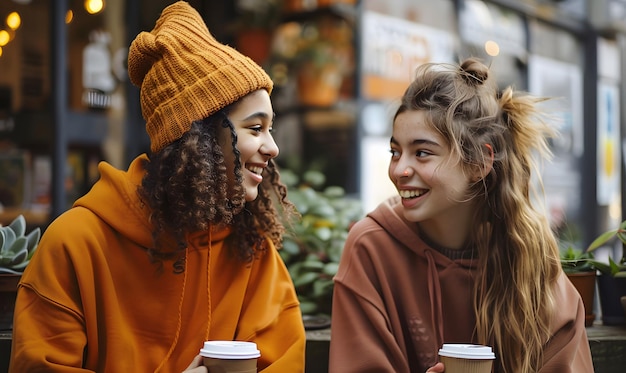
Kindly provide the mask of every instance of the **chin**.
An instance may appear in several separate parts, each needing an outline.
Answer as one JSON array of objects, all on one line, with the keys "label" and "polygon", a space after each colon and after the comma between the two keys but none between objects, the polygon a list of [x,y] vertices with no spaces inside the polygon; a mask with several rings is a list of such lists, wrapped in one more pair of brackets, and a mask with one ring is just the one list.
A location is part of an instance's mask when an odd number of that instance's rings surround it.
[{"label": "chin", "polygon": [[253,191],[246,191],[245,196],[246,203],[247,202],[251,202],[257,199],[258,195],[258,191],[256,189]]}]

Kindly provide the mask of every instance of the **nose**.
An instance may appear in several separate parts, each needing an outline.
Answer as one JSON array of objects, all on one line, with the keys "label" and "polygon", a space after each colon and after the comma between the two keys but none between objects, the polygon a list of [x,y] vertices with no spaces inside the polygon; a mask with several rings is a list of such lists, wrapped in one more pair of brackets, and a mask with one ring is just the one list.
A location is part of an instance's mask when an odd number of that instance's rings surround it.
[{"label": "nose", "polygon": [[389,168],[389,176],[393,181],[399,180],[402,178],[410,178],[414,173],[414,169],[410,166],[408,162],[404,162],[401,158],[396,162],[391,162]]},{"label": "nose", "polygon": [[269,132],[266,136],[265,140],[264,140],[260,150],[262,153],[270,158],[274,158],[278,156],[279,154],[279,149],[273,137]]}]

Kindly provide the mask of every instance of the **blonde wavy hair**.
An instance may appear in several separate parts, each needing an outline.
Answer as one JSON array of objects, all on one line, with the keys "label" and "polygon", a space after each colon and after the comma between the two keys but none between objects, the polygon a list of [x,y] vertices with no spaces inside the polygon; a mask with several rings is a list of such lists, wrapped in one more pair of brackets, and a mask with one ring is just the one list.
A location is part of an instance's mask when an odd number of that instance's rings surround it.
[{"label": "blonde wavy hair", "polygon": [[409,110],[424,110],[430,123],[441,133],[450,146],[452,154],[467,172],[492,167],[486,177],[470,186],[470,198],[477,198],[483,207],[476,210],[476,220],[480,228],[473,231],[470,239],[478,251],[479,271],[475,286],[476,339],[480,343],[494,346],[497,358],[493,371],[510,373],[535,372],[542,366],[543,348],[550,336],[550,321],[555,310],[554,297],[554,285],[560,273],[558,243],[544,212],[535,207],[533,200],[538,189],[533,187],[535,181],[541,187],[541,180],[537,171],[537,160],[551,156],[547,141],[557,134],[545,116],[536,105],[545,99],[514,91],[510,86],[500,92],[486,65],[478,59],[469,58],[454,66],[427,63],[419,68],[415,79],[405,94],[396,115]]}]

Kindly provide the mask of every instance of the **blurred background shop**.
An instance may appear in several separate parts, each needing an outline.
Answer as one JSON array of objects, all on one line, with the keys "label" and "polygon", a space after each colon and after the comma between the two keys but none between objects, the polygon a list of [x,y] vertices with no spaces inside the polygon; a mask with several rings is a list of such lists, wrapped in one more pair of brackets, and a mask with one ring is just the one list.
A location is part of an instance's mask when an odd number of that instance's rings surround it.
[{"label": "blurred background shop", "polygon": [[[386,177],[391,115],[416,66],[426,62],[454,62],[471,55],[481,56],[493,66],[501,87],[510,84],[536,94],[559,97],[548,107],[558,119],[562,137],[551,144],[556,159],[543,167],[547,207],[555,225],[571,239],[585,242],[622,219],[625,208],[621,150],[624,124],[624,61],[626,57],[626,0],[235,0],[231,1],[189,0],[203,16],[216,38],[251,56],[269,72],[277,85],[272,96],[277,114],[276,139],[281,148],[280,165],[299,170],[316,167],[326,173],[328,185],[342,185],[350,195],[359,197],[368,211],[394,191]],[[88,190],[97,177],[97,163],[103,159],[123,169],[136,155],[149,149],[138,100],[138,91],[126,78],[127,47],[138,32],[151,29],[162,8],[174,1],[154,0],[6,0],[0,1],[0,223],[5,224],[21,212],[30,224],[44,227]]]}]

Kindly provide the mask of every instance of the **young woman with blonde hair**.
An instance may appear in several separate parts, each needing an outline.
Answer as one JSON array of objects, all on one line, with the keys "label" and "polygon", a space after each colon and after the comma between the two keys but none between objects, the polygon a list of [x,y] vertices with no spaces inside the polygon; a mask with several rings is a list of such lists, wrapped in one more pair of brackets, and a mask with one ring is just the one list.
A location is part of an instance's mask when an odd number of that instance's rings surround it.
[{"label": "young woman with blonde hair", "polygon": [[584,309],[579,294],[561,271],[557,242],[545,214],[534,206],[533,185],[538,178],[535,162],[539,155],[550,156],[547,139],[555,134],[536,105],[542,100],[509,88],[499,91],[486,65],[471,57],[459,65],[437,64],[422,65],[406,91],[393,121],[389,176],[400,194],[382,203],[351,229],[335,281],[330,359],[330,372],[443,372],[445,368],[438,360],[438,351],[444,343],[472,343],[492,346],[495,353],[494,372],[594,372],[584,324]]}]

